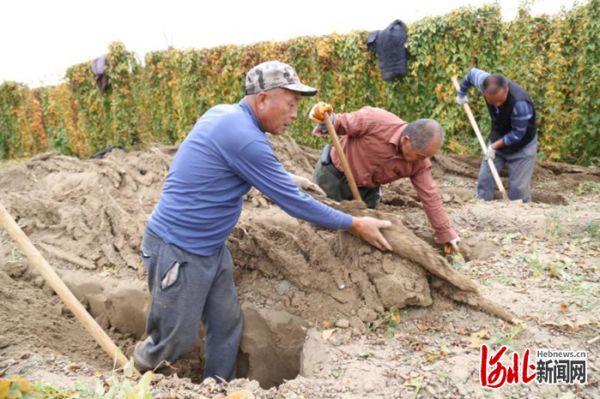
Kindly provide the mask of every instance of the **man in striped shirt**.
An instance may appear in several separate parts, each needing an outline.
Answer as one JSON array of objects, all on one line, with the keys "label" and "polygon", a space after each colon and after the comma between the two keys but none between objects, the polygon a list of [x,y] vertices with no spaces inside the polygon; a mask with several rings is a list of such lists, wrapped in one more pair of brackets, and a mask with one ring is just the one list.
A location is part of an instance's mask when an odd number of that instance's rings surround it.
[{"label": "man in striped shirt", "polygon": [[528,93],[520,86],[500,74],[492,74],[476,68],[471,68],[461,83],[456,99],[457,104],[462,104],[468,102],[467,93],[471,86],[476,86],[484,96],[492,122],[492,128],[488,138],[489,142],[487,150],[481,165],[477,189],[477,197],[487,201],[494,199],[494,181],[487,160],[491,158],[499,172],[505,164],[508,168],[509,180],[508,196],[512,200],[522,199],[525,203],[531,200],[531,179],[536,159],[537,149],[537,129],[535,109]]}]

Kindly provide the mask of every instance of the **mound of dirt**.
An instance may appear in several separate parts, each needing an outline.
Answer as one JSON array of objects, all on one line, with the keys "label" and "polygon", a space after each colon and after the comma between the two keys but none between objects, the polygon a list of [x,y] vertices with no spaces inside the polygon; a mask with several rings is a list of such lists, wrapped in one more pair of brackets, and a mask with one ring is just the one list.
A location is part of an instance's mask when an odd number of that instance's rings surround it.
[{"label": "mound of dirt", "polygon": [[[392,307],[401,308],[408,305],[429,306],[431,302],[427,271],[446,270],[438,275],[460,289],[475,291],[475,284],[459,276],[431,246],[421,241],[402,225],[402,220],[396,217],[394,222],[400,229],[388,234],[392,242],[398,242],[397,252],[384,254],[355,239],[343,239],[345,234],[321,229],[288,216],[259,193],[254,190],[248,194],[243,215],[229,242],[237,268],[236,276],[242,297],[266,305],[277,303],[290,312],[314,320],[332,319],[341,316],[358,316],[364,322]],[[1,199],[25,232],[58,270],[80,269],[124,276],[128,274],[142,278],[143,270],[138,254],[140,238],[146,221],[156,202],[173,153],[173,148],[154,149],[150,151],[126,153],[116,149],[100,160],[84,160],[52,154],[41,155],[24,164],[14,165],[2,171],[0,181],[5,190]],[[293,173],[309,176],[318,152],[301,148],[288,138],[273,138],[276,150],[284,165]],[[11,245],[3,245],[0,249],[5,258],[12,249]],[[391,218],[385,214],[379,214],[383,218]]]},{"label": "mound of dirt", "polygon": [[[234,258],[236,283],[246,316],[257,326],[271,326],[259,337],[246,334],[241,348],[254,353],[264,353],[263,345],[286,331],[275,334],[275,325],[297,317],[314,324],[342,322],[359,332],[384,314],[387,309],[431,305],[437,292],[511,321],[514,315],[479,295],[477,285],[450,265],[437,247],[432,246],[431,232],[425,223],[415,223],[415,219],[427,220],[408,178],[385,187],[383,207],[376,212],[327,201],[331,205],[355,214],[369,214],[394,221],[394,227],[384,233],[395,250],[387,253],[376,250],[350,234],[322,229],[288,216],[259,192],[252,190],[246,197],[242,215],[228,242]],[[144,270],[138,254],[144,226],[157,201],[175,149],[170,147],[156,147],[147,152],[125,152],[115,149],[100,160],[82,160],[49,153],[40,155],[25,163],[12,165],[0,170],[0,200],[26,233],[104,328],[129,345],[142,334],[149,296],[145,290]],[[97,358],[102,356],[83,332],[80,337],[65,333],[76,323],[55,296],[51,298],[43,280],[28,268],[28,264],[4,231],[0,231],[0,354],[20,353],[17,349],[36,350],[45,346],[63,353],[76,350],[80,357]],[[600,175],[588,169],[541,163],[536,169],[536,191],[542,199],[556,194],[555,187],[570,186],[582,180],[600,181]],[[286,137],[273,137],[272,142],[287,171],[309,178],[319,154],[317,150],[302,148]],[[456,156],[439,156],[434,159],[434,175],[477,178],[479,159]],[[463,186],[442,187],[443,198],[448,207],[472,201],[472,187]],[[282,371],[280,378],[290,378],[289,362],[297,362],[302,344],[298,344],[279,360]],[[303,342],[301,323],[293,321],[296,341]],[[260,364],[247,373],[251,377],[262,373]],[[17,329],[10,327],[15,323],[21,326]],[[248,360],[251,369],[253,360],[251,356]],[[119,333],[132,334],[124,338]]]}]

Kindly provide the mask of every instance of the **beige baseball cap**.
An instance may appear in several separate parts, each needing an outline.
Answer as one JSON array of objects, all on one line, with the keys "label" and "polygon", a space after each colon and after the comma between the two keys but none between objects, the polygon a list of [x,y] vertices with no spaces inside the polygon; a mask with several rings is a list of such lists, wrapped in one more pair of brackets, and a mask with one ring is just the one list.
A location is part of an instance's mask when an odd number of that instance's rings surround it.
[{"label": "beige baseball cap", "polygon": [[283,88],[297,92],[304,96],[313,96],[317,94],[318,90],[314,88],[301,83],[294,68],[287,64],[277,61],[266,61],[252,68],[246,75],[245,87],[247,95],[255,94],[277,88]]}]

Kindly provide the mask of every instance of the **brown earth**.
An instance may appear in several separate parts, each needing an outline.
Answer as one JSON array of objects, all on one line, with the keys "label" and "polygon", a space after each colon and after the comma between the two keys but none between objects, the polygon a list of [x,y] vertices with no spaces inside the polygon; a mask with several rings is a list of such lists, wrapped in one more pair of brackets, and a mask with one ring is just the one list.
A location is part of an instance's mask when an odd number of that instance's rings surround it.
[{"label": "brown earth", "polygon": [[[453,224],[462,232],[465,262],[448,263],[432,240],[431,230],[409,180],[395,182],[384,189],[384,202],[375,215],[393,220],[394,228],[385,233],[396,251],[384,254],[349,235],[322,229],[290,217],[254,189],[247,195],[242,216],[228,242],[236,265],[235,277],[246,320],[239,365],[239,374],[260,381],[264,389],[291,380],[268,391],[242,379],[228,386],[194,385],[172,376],[156,382],[156,392],[192,392],[209,396],[246,387],[260,397],[289,397],[292,393],[309,397],[357,397],[402,396],[416,391],[422,397],[478,397],[486,393],[477,384],[478,342],[498,344],[508,340],[515,350],[525,347],[588,351],[589,385],[568,388],[579,397],[593,397],[598,391],[598,316],[600,238],[599,171],[568,165],[541,162],[535,169],[533,204],[473,201],[479,159],[452,155],[434,159],[434,173]],[[158,146],[149,151],[125,153],[117,149],[101,160],[85,160],[45,153],[25,163],[10,165],[0,170],[0,200],[35,244],[118,345],[127,352],[143,333],[148,300],[143,268],[137,254],[144,225],[155,204],[175,149]],[[0,374],[18,373],[66,385],[73,379],[85,380],[96,369],[111,371],[112,364],[29,264],[4,231],[0,234]],[[301,148],[288,138],[273,138],[276,151],[289,172],[309,177],[319,151]],[[199,379],[201,344],[195,352],[173,366],[178,375]],[[560,386],[512,386],[515,396],[524,391],[526,397],[556,397]],[[352,212],[365,213],[346,204],[332,204]],[[504,322],[515,315],[523,321],[515,325]],[[456,301],[472,305],[488,313],[459,305]]]}]

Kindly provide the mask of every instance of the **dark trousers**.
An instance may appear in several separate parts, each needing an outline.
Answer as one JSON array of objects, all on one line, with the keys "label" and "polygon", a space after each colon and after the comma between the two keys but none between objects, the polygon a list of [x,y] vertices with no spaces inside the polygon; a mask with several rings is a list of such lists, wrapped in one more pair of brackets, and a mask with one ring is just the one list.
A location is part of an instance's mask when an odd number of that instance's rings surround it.
[{"label": "dark trousers", "polygon": [[235,363],[238,352],[243,322],[242,316],[233,279],[233,261],[229,251],[224,244],[213,256],[200,256],[189,253],[176,246],[165,242],[146,227],[141,248],[143,261],[148,273],[148,284],[153,299],[147,319],[147,339],[136,346],[134,356],[136,365],[146,369],[153,369],[165,360],[171,362],[192,350],[198,335],[201,322],[206,326],[204,378],[211,377],[220,377],[228,381],[235,378]]},{"label": "dark trousers", "polygon": [[[537,138],[515,153],[506,155],[498,150],[493,161],[499,173],[506,163],[508,169],[509,179],[508,196],[510,200],[516,200],[520,199],[528,203],[531,199],[531,181],[537,156]],[[477,198],[489,201],[494,199],[495,182],[487,161],[483,160],[481,164],[477,188]]]},{"label": "dark trousers", "polygon": [[[338,170],[331,161],[329,153],[331,147],[328,144],[323,150],[322,156],[317,162],[313,174],[313,181],[319,185],[324,190],[328,197],[337,201],[352,200],[354,199],[346,178],[344,174]],[[379,203],[381,199],[381,195],[380,186],[374,188],[358,187],[362,199],[369,208],[375,208]]]}]

